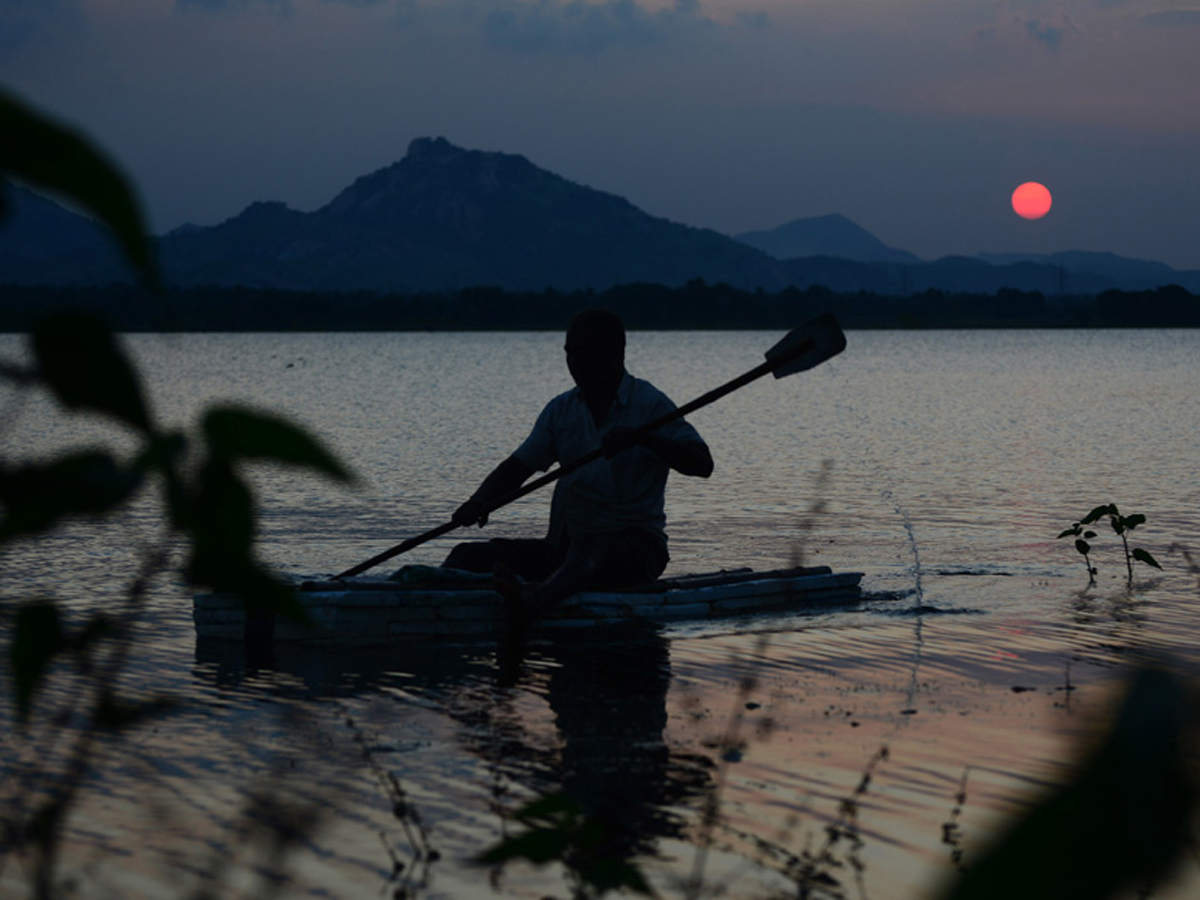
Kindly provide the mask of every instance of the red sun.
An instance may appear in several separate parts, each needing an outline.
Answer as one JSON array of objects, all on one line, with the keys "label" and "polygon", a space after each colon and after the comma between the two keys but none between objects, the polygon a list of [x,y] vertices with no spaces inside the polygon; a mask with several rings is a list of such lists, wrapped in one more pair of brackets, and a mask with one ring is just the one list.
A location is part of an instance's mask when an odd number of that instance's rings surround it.
[{"label": "red sun", "polygon": [[1021,217],[1028,220],[1040,219],[1050,211],[1052,204],[1051,192],[1041,183],[1031,181],[1022,184],[1015,189],[1011,198],[1013,210]]}]

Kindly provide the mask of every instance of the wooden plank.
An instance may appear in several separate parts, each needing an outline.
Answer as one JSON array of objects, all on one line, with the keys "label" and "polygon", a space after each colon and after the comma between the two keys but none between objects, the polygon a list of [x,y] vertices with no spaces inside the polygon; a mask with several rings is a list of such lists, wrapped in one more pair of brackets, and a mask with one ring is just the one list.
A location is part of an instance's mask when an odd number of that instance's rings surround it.
[{"label": "wooden plank", "polygon": [[[540,628],[575,628],[632,618],[661,622],[785,612],[833,602],[855,602],[859,597],[860,573],[834,573],[827,567],[752,572],[747,570],[671,579],[675,584],[688,583],[668,590],[643,589],[625,592],[586,592],[569,599],[536,625]],[[474,580],[468,590],[415,589],[398,582],[372,582],[369,590],[351,589],[338,581],[334,590],[323,593],[311,590],[299,592],[299,598],[313,618],[314,627],[308,629],[280,619],[275,635],[277,641],[311,640],[353,643],[386,642],[389,638],[430,635],[475,636],[494,634],[504,626],[503,606],[500,596]],[[193,616],[198,637],[236,641],[242,638],[244,613],[238,598],[225,595],[203,595],[195,598]]]}]

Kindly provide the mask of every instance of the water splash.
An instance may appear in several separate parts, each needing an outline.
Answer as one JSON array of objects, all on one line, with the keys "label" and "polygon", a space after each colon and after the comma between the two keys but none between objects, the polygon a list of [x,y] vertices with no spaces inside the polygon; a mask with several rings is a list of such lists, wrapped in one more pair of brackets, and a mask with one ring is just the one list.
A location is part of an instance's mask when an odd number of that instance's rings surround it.
[{"label": "water splash", "polygon": [[891,488],[880,488],[880,497],[888,502],[899,517],[906,536],[907,546],[912,558],[912,572],[914,580],[913,601],[913,607],[919,607],[924,606],[923,575],[919,546],[916,539],[912,521],[905,509],[896,501]]},{"label": "water splash", "polygon": [[[872,473],[872,480],[883,485],[879,487],[879,496],[898,516],[904,532],[908,552],[911,556],[911,571],[913,580],[912,599],[910,610],[914,620],[914,643],[912,667],[905,697],[905,704],[900,721],[904,722],[915,711],[914,704],[918,688],[918,674],[922,666],[924,653],[924,612],[926,608],[923,580],[923,569],[918,545],[912,520],[904,506],[897,500],[890,485],[896,483],[895,477],[890,475],[881,460],[867,450],[863,467]],[[839,404],[840,409],[866,426],[870,425],[869,417],[864,413],[844,404]]]}]

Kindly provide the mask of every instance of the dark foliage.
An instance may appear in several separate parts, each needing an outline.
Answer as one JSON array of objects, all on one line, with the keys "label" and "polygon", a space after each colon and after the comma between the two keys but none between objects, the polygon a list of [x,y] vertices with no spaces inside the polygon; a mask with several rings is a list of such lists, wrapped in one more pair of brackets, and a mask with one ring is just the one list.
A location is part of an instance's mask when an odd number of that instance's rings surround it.
[{"label": "dark foliage", "polygon": [[312,292],[236,287],[203,287],[171,290],[164,295],[151,295],[127,284],[101,288],[59,288],[0,285],[0,331],[27,331],[47,312],[67,310],[101,315],[120,331],[321,331],[560,330],[581,309],[601,306],[615,310],[632,330],[740,329],[786,329],[828,310],[849,329],[1200,327],[1200,298],[1177,286],[1136,293],[1108,292],[1097,297],[1049,298],[1041,294],[1004,289],[992,295],[947,293],[933,290],[909,296],[835,292],[823,287],[790,288],[777,292],[750,291],[697,279],[675,288],[649,283],[627,284],[605,290],[518,292],[483,286],[446,293],[393,294]]}]

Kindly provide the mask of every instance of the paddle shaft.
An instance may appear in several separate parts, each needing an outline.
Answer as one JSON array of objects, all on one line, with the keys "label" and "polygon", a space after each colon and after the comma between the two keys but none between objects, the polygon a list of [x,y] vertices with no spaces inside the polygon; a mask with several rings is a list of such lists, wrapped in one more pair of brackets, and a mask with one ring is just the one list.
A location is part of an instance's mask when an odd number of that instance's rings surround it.
[{"label": "paddle shaft", "polygon": [[[790,361],[812,350],[815,342],[809,339],[770,359],[741,375],[668,413],[632,429],[628,437],[635,442],[638,438],[705,406],[776,370]],[[485,514],[489,514],[604,456],[604,448],[598,448],[581,457],[561,465],[552,471],[525,484],[489,505]],[[407,540],[337,575],[336,580],[352,577],[435,538],[439,537],[460,526],[451,521]]]}]

